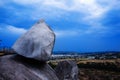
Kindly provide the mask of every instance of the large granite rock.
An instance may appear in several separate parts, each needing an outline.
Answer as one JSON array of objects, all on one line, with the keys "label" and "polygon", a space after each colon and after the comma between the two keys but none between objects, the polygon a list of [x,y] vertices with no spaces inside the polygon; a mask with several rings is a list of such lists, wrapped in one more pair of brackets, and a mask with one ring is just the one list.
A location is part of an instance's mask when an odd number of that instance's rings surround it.
[{"label": "large granite rock", "polygon": [[56,68],[55,69],[56,74],[59,79],[60,80],[79,80],[78,77],[78,67],[75,61],[71,61],[69,60],[67,61],[63,61],[59,62]]},{"label": "large granite rock", "polygon": [[20,37],[15,43],[12,48],[14,49],[14,51],[20,55],[30,58],[31,58],[41,61],[47,61],[51,55],[52,50],[54,45],[55,38],[55,34],[54,33],[46,23],[42,20],[40,20],[40,21],[36,23],[33,27]]},{"label": "large granite rock", "polygon": [[0,57],[0,80],[58,80],[58,79],[54,71],[47,63],[38,61],[33,59],[22,57],[24,56],[12,55],[8,55],[6,56]]}]

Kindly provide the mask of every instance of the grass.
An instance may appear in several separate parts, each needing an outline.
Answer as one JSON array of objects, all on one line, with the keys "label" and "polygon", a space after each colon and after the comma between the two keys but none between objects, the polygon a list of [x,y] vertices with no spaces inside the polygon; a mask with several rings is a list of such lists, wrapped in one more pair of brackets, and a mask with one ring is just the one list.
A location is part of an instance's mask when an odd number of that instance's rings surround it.
[{"label": "grass", "polygon": [[2,52],[0,52],[0,56],[4,55],[4,53]]},{"label": "grass", "polygon": [[58,63],[58,62],[66,60],[75,60],[79,68],[79,79],[82,80],[119,80],[120,78],[120,59],[116,59],[104,60],[94,60],[80,59],[61,59],[57,60],[52,60],[48,62],[54,69]]}]

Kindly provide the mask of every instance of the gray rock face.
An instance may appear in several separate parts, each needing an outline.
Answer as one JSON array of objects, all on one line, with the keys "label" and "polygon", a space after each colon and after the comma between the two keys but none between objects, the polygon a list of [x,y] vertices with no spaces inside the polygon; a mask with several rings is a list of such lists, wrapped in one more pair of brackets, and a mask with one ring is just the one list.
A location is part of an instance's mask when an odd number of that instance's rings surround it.
[{"label": "gray rock face", "polygon": [[47,61],[51,55],[52,50],[54,45],[55,36],[54,32],[49,28],[49,26],[42,20],[37,23],[29,30],[16,41],[12,48],[14,49],[14,51],[20,55],[24,56],[25,57],[31,58],[41,61]]},{"label": "gray rock face", "polygon": [[16,55],[18,56],[14,55],[9,55],[1,57],[0,58],[0,80],[58,80],[58,79],[54,71],[47,63],[38,61],[33,59],[27,58],[20,56]]},{"label": "gray rock face", "polygon": [[77,65],[75,61],[62,61],[61,63],[60,61],[55,69],[56,74],[59,79],[60,80],[79,80],[78,77],[78,69]]}]

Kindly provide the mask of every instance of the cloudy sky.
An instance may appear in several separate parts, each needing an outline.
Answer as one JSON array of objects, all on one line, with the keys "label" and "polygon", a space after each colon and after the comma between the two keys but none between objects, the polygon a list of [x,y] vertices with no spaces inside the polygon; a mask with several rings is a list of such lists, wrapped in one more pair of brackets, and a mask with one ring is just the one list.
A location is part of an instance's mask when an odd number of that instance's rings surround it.
[{"label": "cloudy sky", "polygon": [[0,46],[12,46],[15,41],[16,41],[18,37],[25,33],[30,27],[40,19],[44,19],[49,26],[53,29],[56,35],[56,40],[55,44],[54,51],[71,51],[84,52],[105,51],[120,51],[120,0],[0,0],[0,38],[2,42]]}]

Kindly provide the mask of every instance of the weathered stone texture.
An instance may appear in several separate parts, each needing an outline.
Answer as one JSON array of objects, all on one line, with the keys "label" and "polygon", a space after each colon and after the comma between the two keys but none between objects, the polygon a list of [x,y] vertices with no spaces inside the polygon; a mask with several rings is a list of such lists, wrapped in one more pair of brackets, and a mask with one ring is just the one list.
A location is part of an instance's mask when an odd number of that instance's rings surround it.
[{"label": "weathered stone texture", "polygon": [[42,20],[38,22],[33,26],[33,27],[20,37],[15,43],[12,48],[14,49],[14,52],[15,50],[17,54],[30,58],[31,58],[41,61],[46,61],[51,57],[51,53],[54,45],[55,39],[55,35],[54,33],[46,23]]},{"label": "weathered stone texture", "polygon": [[58,79],[55,73],[54,72],[54,71],[47,63],[38,61],[33,59],[29,59],[22,56],[14,55],[9,55],[1,57],[0,58],[0,80],[58,80]]},{"label": "weathered stone texture", "polygon": [[75,61],[62,61],[61,63],[60,61],[55,69],[56,74],[59,79],[60,80],[79,80],[78,77],[78,69],[77,65]]}]

